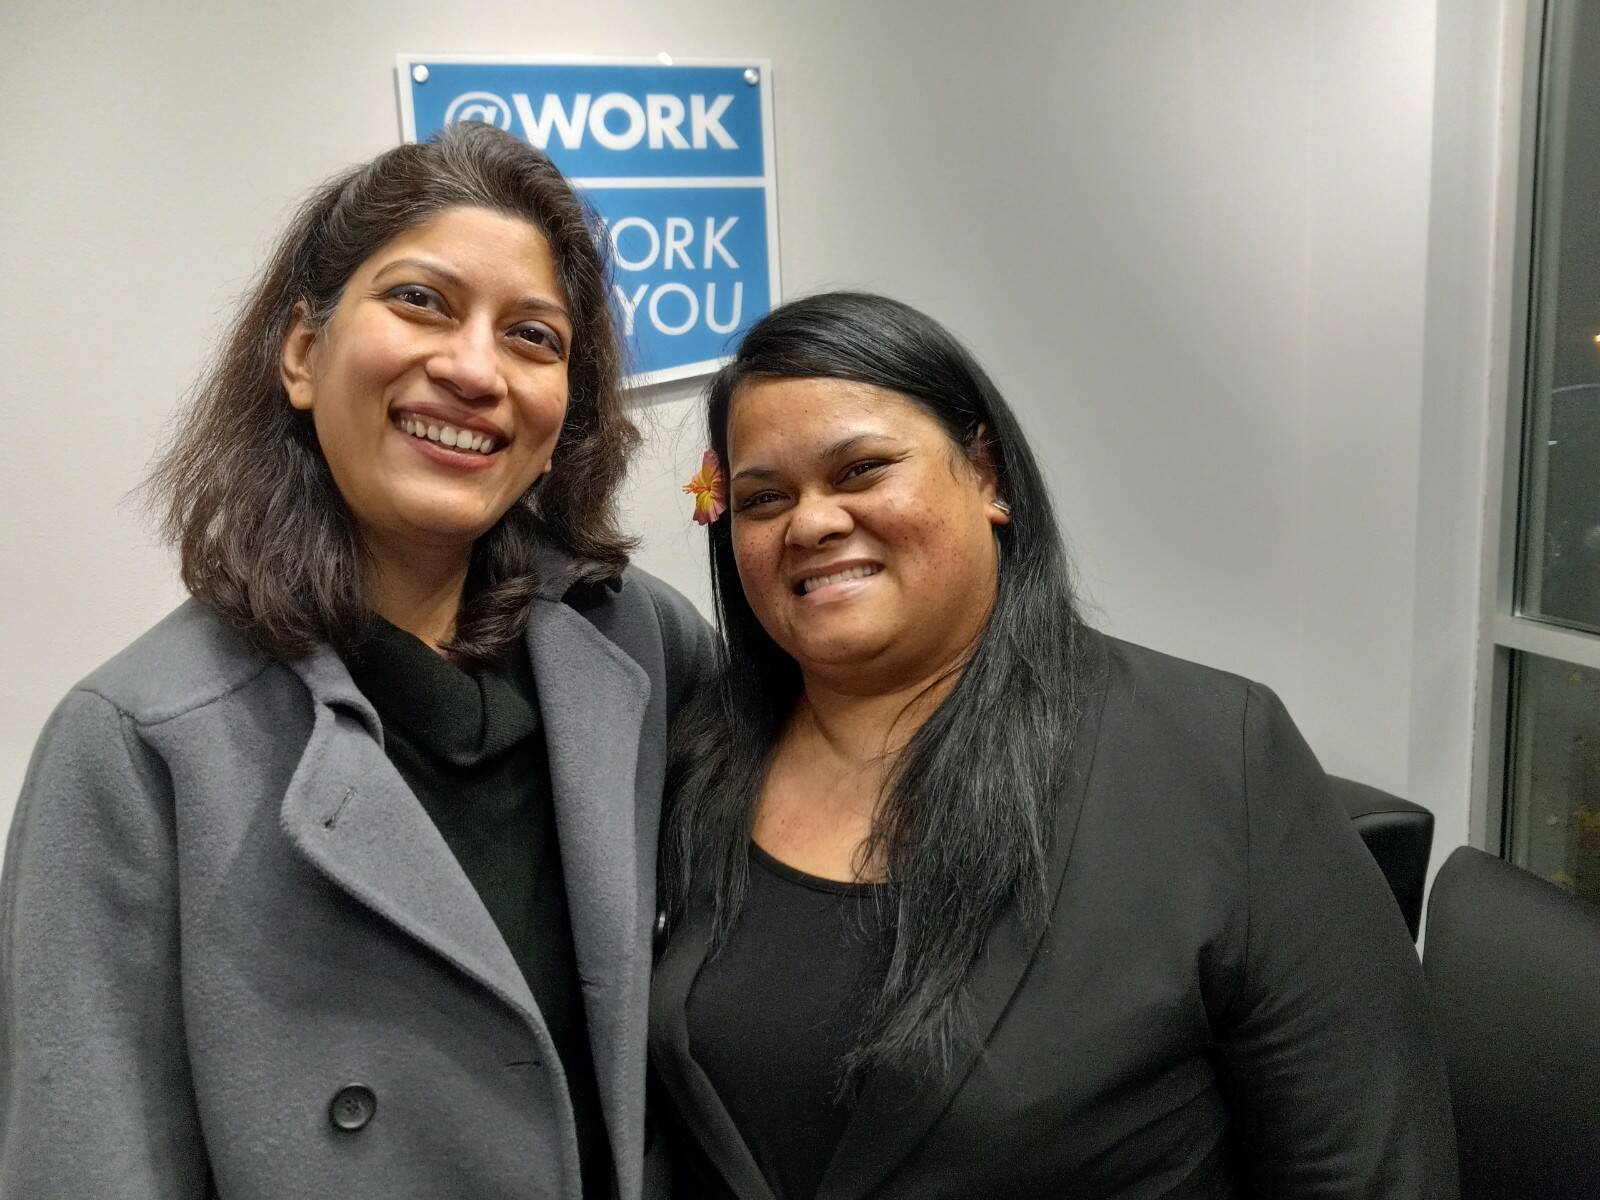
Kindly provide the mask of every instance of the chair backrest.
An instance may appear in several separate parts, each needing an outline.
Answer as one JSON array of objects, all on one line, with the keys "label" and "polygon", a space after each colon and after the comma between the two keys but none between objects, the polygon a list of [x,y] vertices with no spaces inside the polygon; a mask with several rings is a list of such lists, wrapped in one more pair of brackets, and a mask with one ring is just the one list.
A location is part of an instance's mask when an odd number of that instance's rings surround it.
[{"label": "chair backrest", "polygon": [[1435,880],[1429,903],[1424,969],[1450,1081],[1462,1168],[1462,1200],[1591,1200],[1600,1195],[1600,908],[1489,854],[1465,846],[1453,852]]},{"label": "chair backrest", "polygon": [[1403,915],[1414,942],[1418,935],[1426,877],[1434,828],[1434,817],[1428,809],[1366,784],[1333,775],[1327,776],[1334,796],[1342,805],[1386,878]]}]

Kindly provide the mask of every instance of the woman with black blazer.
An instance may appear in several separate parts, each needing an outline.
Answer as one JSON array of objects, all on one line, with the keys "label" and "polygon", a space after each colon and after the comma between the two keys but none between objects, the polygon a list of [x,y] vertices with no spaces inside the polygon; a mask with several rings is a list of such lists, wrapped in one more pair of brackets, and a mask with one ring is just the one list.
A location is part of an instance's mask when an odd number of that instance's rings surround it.
[{"label": "woman with black blazer", "polygon": [[710,388],[708,469],[698,481],[727,656],[675,743],[664,867],[670,934],[657,963],[651,1014],[652,1054],[680,1128],[679,1171],[687,1195],[793,1200],[1073,1197],[1400,1200],[1457,1195],[1446,1085],[1425,1016],[1419,963],[1379,871],[1330,799],[1321,770],[1278,700],[1264,686],[1100,635],[1079,620],[1043,479],[1012,413],[977,364],[930,318],[882,297],[840,292],[792,302],[758,322]]},{"label": "woman with black blazer", "polygon": [[710,660],[710,630],[677,593],[629,567],[613,501],[638,436],[624,412],[600,232],[550,160],[514,137],[480,124],[389,151],[328,181],[294,218],[179,422],[153,482],[192,599],[70,692],[40,738],[12,824],[0,893],[0,1196],[244,1200],[663,1197],[667,1168],[645,1139],[646,1005],[655,904],[655,859],[668,719]]}]

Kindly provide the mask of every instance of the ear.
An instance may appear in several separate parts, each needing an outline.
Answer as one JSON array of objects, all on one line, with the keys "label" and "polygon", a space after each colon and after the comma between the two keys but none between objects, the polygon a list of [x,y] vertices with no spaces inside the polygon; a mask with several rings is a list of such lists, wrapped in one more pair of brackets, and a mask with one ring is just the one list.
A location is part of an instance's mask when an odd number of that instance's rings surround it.
[{"label": "ear", "polygon": [[295,303],[289,329],[285,336],[280,354],[280,375],[291,406],[299,411],[312,411],[314,399],[314,358],[318,343],[316,331],[308,319],[306,304],[302,301]]},{"label": "ear", "polygon": [[1004,498],[1000,495],[998,473],[989,445],[986,426],[980,423],[974,436],[973,445],[968,457],[980,483],[981,494],[985,505],[985,516],[993,526],[1002,526],[1008,524],[1011,518],[1009,507],[1004,507]]}]

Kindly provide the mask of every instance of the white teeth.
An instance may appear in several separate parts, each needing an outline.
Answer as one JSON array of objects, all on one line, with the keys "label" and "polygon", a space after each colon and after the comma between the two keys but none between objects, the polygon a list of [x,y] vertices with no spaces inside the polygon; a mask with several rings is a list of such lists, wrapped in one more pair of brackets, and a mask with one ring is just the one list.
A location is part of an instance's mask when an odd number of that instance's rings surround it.
[{"label": "white teeth", "polygon": [[462,451],[475,452],[487,455],[493,453],[497,447],[493,437],[443,424],[429,423],[407,416],[402,416],[397,423],[398,428],[411,436],[432,441]]},{"label": "white teeth", "polygon": [[805,579],[802,584],[803,592],[807,594],[829,585],[871,576],[879,572],[881,567],[869,564],[849,568],[837,573]]}]

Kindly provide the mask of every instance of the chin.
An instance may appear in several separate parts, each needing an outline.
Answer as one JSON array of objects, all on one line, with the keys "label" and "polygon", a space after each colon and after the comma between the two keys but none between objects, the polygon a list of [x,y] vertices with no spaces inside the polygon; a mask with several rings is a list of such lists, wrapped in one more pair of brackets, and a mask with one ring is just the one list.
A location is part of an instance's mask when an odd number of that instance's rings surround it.
[{"label": "chin", "polygon": [[841,639],[795,645],[789,652],[803,670],[820,670],[834,672],[867,665],[880,657],[890,646],[881,639]]},{"label": "chin", "polygon": [[477,537],[495,525],[516,500],[513,496],[508,503],[499,503],[500,497],[488,497],[475,490],[443,488],[427,488],[406,491],[395,496],[393,512],[406,524],[415,529],[442,536],[459,537]]},{"label": "chin", "polygon": [[497,524],[501,513],[491,516],[478,509],[467,511],[434,507],[414,508],[400,510],[400,524],[406,536],[422,545],[442,546],[474,543]]}]

